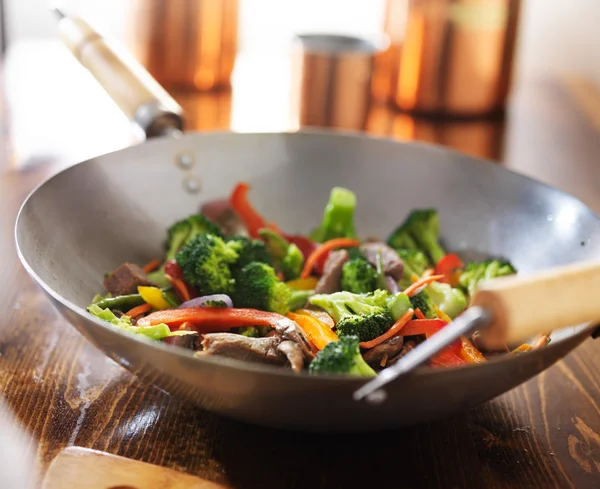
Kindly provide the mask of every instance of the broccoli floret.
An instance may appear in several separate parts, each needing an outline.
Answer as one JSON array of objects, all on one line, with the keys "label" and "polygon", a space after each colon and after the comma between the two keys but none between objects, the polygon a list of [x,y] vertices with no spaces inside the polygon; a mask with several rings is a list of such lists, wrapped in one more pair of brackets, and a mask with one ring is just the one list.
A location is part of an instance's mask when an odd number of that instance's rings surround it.
[{"label": "broccoli floret", "polygon": [[295,310],[304,308],[309,298],[313,294],[313,290],[299,290],[290,288],[291,293],[290,297],[288,301],[288,306],[290,311],[295,311]]},{"label": "broccoli floret", "polygon": [[354,224],[354,216],[356,205],[356,195],[351,191],[347,189],[339,187],[334,187],[331,191],[329,200],[324,210],[323,218],[321,224],[311,234],[311,238],[317,242],[324,242],[334,238],[340,238],[342,237],[355,239],[357,236]]},{"label": "broccoli floret", "polygon": [[182,271],[185,279],[189,284],[197,288],[200,295],[219,294],[233,294],[235,282],[230,267],[238,258],[238,254],[232,245],[224,242],[222,238],[211,234],[199,234],[183,246],[176,256],[176,260]]},{"label": "broccoli floret", "polygon": [[376,373],[365,361],[360,353],[359,344],[359,338],[355,336],[345,336],[336,341],[328,343],[323,350],[319,352],[309,366],[309,373],[312,375],[349,375],[361,377],[375,377]]},{"label": "broccoli floret", "polygon": [[344,317],[351,315],[357,315],[380,314],[387,311],[388,292],[381,290],[377,290],[370,294],[355,294],[345,291],[328,294],[317,294],[312,296],[309,300],[310,304],[320,307],[330,314],[337,323]]},{"label": "broccoli floret", "polygon": [[166,262],[175,259],[177,253],[183,245],[198,235],[209,233],[217,236],[222,237],[221,229],[217,225],[201,214],[194,214],[183,220],[176,222],[167,230],[167,241],[166,245],[167,249]]},{"label": "broccoli floret", "polygon": [[203,302],[203,307],[222,308],[227,308],[228,306],[226,302],[222,300],[207,300]]},{"label": "broccoli floret", "polygon": [[343,265],[340,284],[343,291],[347,291],[359,294],[372,292],[377,289],[378,276],[376,271],[372,265],[365,259],[359,258],[348,261]]},{"label": "broccoli floret", "polygon": [[453,319],[465,310],[467,306],[467,300],[464,293],[459,289],[452,287],[448,284],[437,282],[433,282],[427,286],[426,289],[434,303],[438,306],[439,309]]},{"label": "broccoli floret", "polygon": [[412,249],[395,249],[404,264],[404,268],[403,277],[399,284],[402,289],[406,288],[411,284],[411,280],[413,275],[420,277],[428,266],[428,261],[426,256],[420,251]]},{"label": "broccoli floret", "polygon": [[340,337],[353,336],[358,336],[360,341],[364,342],[372,340],[385,333],[394,322],[390,312],[386,312],[375,314],[344,316],[336,325],[336,332]]},{"label": "broccoli floret", "polygon": [[434,265],[446,254],[439,241],[439,235],[440,231],[439,218],[436,210],[432,209],[420,209],[413,211],[401,225],[392,233],[387,242],[392,247],[396,249],[406,249],[422,251],[427,255],[430,264]]},{"label": "broccoli floret", "polygon": [[399,320],[412,306],[409,298],[405,293],[399,292],[389,297],[387,306],[389,311],[392,316],[393,321]]},{"label": "broccoli floret", "polygon": [[300,276],[304,262],[304,256],[299,248],[294,244],[289,242],[278,233],[268,228],[264,228],[258,231],[274,259],[275,266],[282,272],[286,280],[294,280]]},{"label": "broccoli floret", "polygon": [[279,313],[285,315],[289,310],[289,303],[292,297],[292,290],[284,283],[280,281],[272,267],[266,264],[258,262],[252,262],[244,267],[236,276],[236,283],[234,299],[234,304],[238,307],[252,308]]},{"label": "broccoli floret", "polygon": [[410,300],[413,310],[419,308],[425,317],[429,319],[434,319],[437,317],[435,309],[435,304],[432,299],[427,289],[425,289],[411,297]]},{"label": "broccoli floret", "polygon": [[357,335],[361,341],[368,341],[386,332],[393,323],[393,318],[388,309],[388,293],[382,290],[377,290],[370,294],[356,294],[345,291],[328,294],[317,294],[308,299],[311,304],[321,307],[333,317],[336,322],[336,330],[339,336],[350,335]]},{"label": "broccoli floret", "polygon": [[228,242],[236,251],[239,256],[238,260],[234,264],[233,268],[240,271],[243,267],[252,262],[259,262],[271,265],[273,261],[271,254],[264,242],[244,236],[236,236],[231,238]]},{"label": "broccoli floret", "polygon": [[472,298],[477,287],[480,282],[502,276],[515,274],[518,272],[509,261],[493,259],[480,262],[473,262],[467,263],[463,271],[459,277],[459,284]]}]

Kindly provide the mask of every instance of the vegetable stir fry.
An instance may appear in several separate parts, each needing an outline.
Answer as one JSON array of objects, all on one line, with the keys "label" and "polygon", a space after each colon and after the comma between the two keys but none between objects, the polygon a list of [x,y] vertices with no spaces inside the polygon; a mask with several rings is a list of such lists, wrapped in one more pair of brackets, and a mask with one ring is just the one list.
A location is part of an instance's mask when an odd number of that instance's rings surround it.
[{"label": "vegetable stir fry", "polygon": [[[94,297],[87,311],[121,331],[192,350],[196,356],[214,355],[288,368],[295,372],[306,370],[311,375],[338,375],[371,377],[395,362],[418,344],[442,329],[466,310],[477,287],[482,281],[517,273],[509,261],[495,259],[465,263],[455,254],[447,252],[440,241],[439,214],[433,209],[415,209],[385,240],[361,239],[355,224],[356,194],[345,188],[332,188],[320,222],[306,236],[288,234],[260,215],[250,202],[250,185],[239,182],[227,201],[205,204],[200,212],[175,223],[167,230],[164,256],[155,258],[145,265],[125,263],[104,278],[105,294]],[[472,338],[463,337],[432,358],[430,364],[434,367],[450,367],[484,362],[489,355],[509,352],[508,348],[500,352],[481,350],[476,333]],[[550,340],[543,336],[510,352],[517,354],[545,345]]]}]

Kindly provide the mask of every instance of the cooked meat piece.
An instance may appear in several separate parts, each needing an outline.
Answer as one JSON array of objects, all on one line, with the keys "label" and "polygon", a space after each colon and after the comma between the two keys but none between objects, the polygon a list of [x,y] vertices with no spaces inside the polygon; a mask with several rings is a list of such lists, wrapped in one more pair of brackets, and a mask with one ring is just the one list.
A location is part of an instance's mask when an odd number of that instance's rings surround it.
[{"label": "cooked meat piece", "polygon": [[510,351],[506,345],[504,348],[492,349],[486,348],[481,340],[481,336],[479,332],[474,332],[471,339],[475,347],[479,349],[483,353],[506,353]]},{"label": "cooked meat piece", "polygon": [[388,359],[387,366],[390,366],[397,362],[397,361],[417,346],[416,342],[412,340],[407,340],[404,344],[397,355],[392,358]]},{"label": "cooked meat piece", "polygon": [[218,355],[245,361],[271,364],[284,365],[287,359],[284,353],[278,349],[282,341],[280,336],[257,338],[247,337],[231,333],[206,333],[202,342],[203,350],[202,354]]},{"label": "cooked meat piece", "polygon": [[379,252],[381,255],[381,261],[383,268],[385,274],[391,276],[397,281],[401,279],[403,275],[404,265],[401,259],[395,251],[383,242],[371,242],[362,244],[360,248],[367,259],[373,266],[377,266],[377,256]]},{"label": "cooked meat piece", "polygon": [[197,350],[199,345],[199,334],[196,332],[192,332],[184,335],[165,337],[163,340],[164,343],[176,346],[193,350]]},{"label": "cooked meat piece", "polygon": [[298,345],[305,358],[310,359],[314,358],[314,356],[307,341],[304,336],[304,334],[297,324],[297,323],[286,317],[282,317],[277,323],[274,328],[282,340],[290,340]]},{"label": "cooked meat piece", "polygon": [[124,314],[124,312],[116,309],[112,309],[111,312],[118,318],[122,317]]},{"label": "cooked meat piece", "polygon": [[248,236],[249,234],[247,228],[242,220],[229,205],[229,200],[220,200],[204,204],[201,208],[201,213],[214,222],[220,227],[224,235],[229,236],[233,236],[237,235]]},{"label": "cooked meat piece", "polygon": [[341,287],[340,282],[343,265],[348,261],[349,257],[347,250],[339,250],[330,253],[325,264],[323,273],[315,287],[315,293],[320,294],[320,293],[327,294],[333,293],[339,291]]},{"label": "cooked meat piece", "polygon": [[278,350],[283,353],[286,357],[293,371],[296,373],[300,372],[304,366],[304,355],[302,350],[299,345],[295,342],[289,340],[285,340],[280,343],[278,347]]},{"label": "cooked meat piece", "polygon": [[385,354],[388,359],[392,358],[400,352],[403,346],[403,336],[394,336],[375,347],[367,351],[363,356],[366,362],[372,366],[379,366]]},{"label": "cooked meat piece", "polygon": [[148,280],[147,276],[141,268],[137,265],[128,263],[125,263],[120,266],[104,280],[104,288],[114,296],[124,295],[137,293],[137,286],[153,286],[154,284]]}]

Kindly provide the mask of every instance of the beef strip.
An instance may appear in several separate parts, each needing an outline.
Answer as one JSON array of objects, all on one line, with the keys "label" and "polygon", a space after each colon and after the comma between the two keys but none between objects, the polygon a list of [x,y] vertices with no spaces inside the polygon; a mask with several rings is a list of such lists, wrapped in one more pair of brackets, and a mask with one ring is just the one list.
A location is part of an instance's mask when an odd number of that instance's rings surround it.
[{"label": "beef strip", "polygon": [[388,366],[390,366],[397,362],[399,359],[406,355],[406,354],[417,346],[416,342],[412,340],[407,340],[403,345],[399,352],[393,357],[388,360],[387,365]]},{"label": "beef strip", "polygon": [[240,360],[258,363],[265,363],[279,365],[289,364],[294,372],[299,372],[304,368],[305,356],[299,344],[293,341],[284,339],[281,335],[259,338],[253,338],[231,333],[206,333],[202,342],[203,350],[201,354],[212,355],[219,355]]},{"label": "beef strip", "polygon": [[363,356],[366,362],[372,366],[380,366],[382,360],[385,354],[388,359],[392,358],[400,352],[403,346],[403,336],[394,336],[375,347],[367,351]]},{"label": "beef strip", "polygon": [[107,291],[111,293],[114,296],[124,295],[137,293],[137,286],[153,286],[154,284],[148,280],[147,275],[138,265],[127,263],[121,265],[104,280],[103,284]]},{"label": "beef strip", "polygon": [[238,235],[247,236],[249,235],[248,231],[243,221],[238,215],[230,206],[228,200],[220,200],[209,202],[203,205],[200,210],[206,217],[217,224],[225,236],[234,236]]},{"label": "beef strip", "polygon": [[377,267],[377,256],[379,252],[381,255],[381,261],[384,273],[392,277],[397,281],[403,277],[404,265],[402,260],[394,250],[383,242],[370,242],[362,244],[360,248],[366,258],[373,266]]},{"label": "beef strip", "polygon": [[192,332],[184,335],[170,336],[163,339],[164,343],[172,345],[193,350],[197,350],[199,345],[199,334],[196,332]]},{"label": "beef strip", "polygon": [[338,250],[330,253],[325,264],[323,273],[315,287],[315,293],[318,294],[322,293],[327,294],[333,293],[339,291],[341,287],[340,282],[343,265],[348,261],[349,257],[347,250]]}]

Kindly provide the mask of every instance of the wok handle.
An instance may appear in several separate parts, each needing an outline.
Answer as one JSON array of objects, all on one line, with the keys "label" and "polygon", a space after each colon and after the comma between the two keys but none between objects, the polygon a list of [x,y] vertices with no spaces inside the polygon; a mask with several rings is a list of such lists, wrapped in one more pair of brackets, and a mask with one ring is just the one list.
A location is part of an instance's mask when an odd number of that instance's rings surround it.
[{"label": "wok handle", "polygon": [[177,103],[152,77],[143,66],[121,47],[104,37],[85,20],[78,17],[70,17],[58,12],[61,17],[59,24],[59,33],[62,40],[76,58],[96,79],[130,120],[137,124],[149,138],[172,132],[177,132],[183,130],[183,110]]},{"label": "wok handle", "polygon": [[492,312],[494,320],[491,325],[480,332],[485,343],[491,347],[503,344],[514,344],[528,339],[537,334],[547,334],[556,329],[591,322],[600,322],[600,261],[591,261],[562,266],[528,275],[519,275],[502,277],[483,284],[473,297],[472,305],[482,307]]}]

